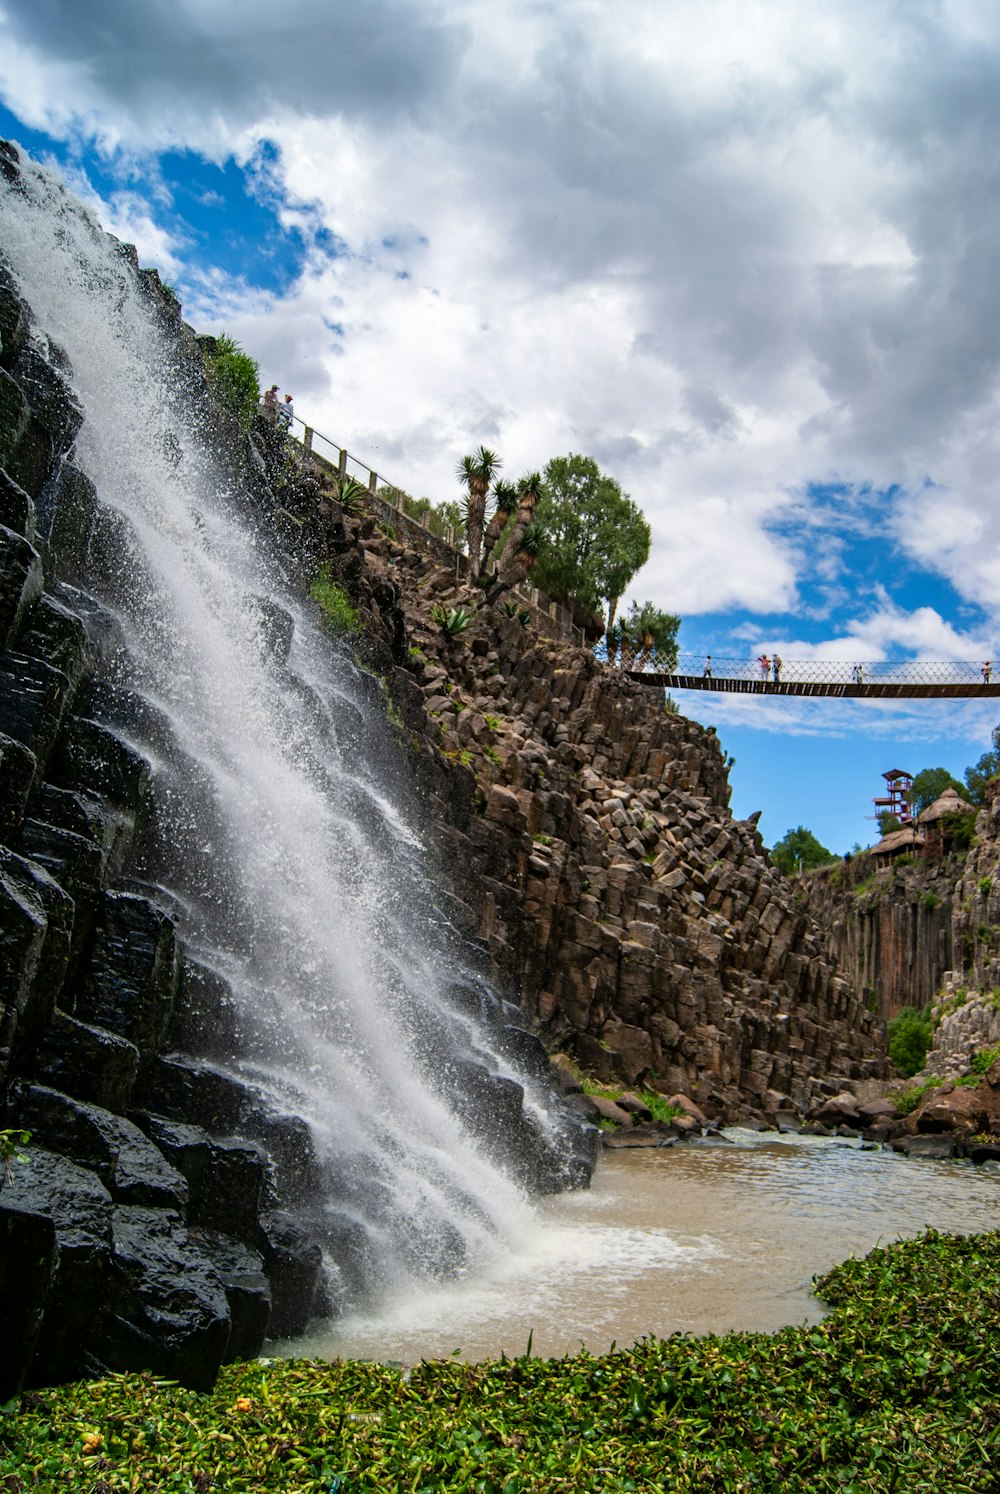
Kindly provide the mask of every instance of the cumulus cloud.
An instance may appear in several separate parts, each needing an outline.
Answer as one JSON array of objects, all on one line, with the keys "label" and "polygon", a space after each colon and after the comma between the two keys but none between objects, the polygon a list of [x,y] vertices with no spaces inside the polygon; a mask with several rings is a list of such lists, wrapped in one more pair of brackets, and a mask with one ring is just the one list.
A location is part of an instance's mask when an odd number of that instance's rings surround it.
[{"label": "cumulus cloud", "polygon": [[[136,151],[180,144],[249,162],[263,137],[281,147],[274,174],[287,224],[332,231],[341,252],[333,258],[317,241],[298,282],[284,298],[228,298],[210,283],[192,286],[193,304],[235,329],[273,378],[294,389],[311,420],[412,491],[452,497],[455,457],[486,439],[516,472],[569,449],[594,454],[646,510],[654,530],[654,555],[634,588],[688,615],[737,607],[753,612],[851,610],[841,573],[846,533],[881,527],[887,550],[939,575],[995,619],[1000,591],[1000,519],[993,486],[1000,456],[1000,281],[996,143],[1000,129],[1000,16],[972,0],[665,0],[662,5],[459,0],[296,0],[282,8],[263,1],[0,0],[2,90],[26,120]],[[950,637],[940,616],[873,617],[860,597],[844,636],[874,649],[969,648],[977,633]],[[806,578],[827,588],[802,600]]]}]

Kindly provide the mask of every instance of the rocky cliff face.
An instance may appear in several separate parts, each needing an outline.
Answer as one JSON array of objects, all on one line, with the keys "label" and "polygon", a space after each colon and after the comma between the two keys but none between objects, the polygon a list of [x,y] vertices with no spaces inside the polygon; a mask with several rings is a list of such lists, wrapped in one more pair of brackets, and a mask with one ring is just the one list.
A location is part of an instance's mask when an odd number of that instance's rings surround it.
[{"label": "rocky cliff face", "polygon": [[956,851],[934,860],[900,858],[880,869],[869,855],[861,855],[842,865],[823,869],[800,879],[805,905],[824,932],[827,952],[852,981],[862,997],[884,1022],[905,1006],[923,1007],[932,1003],[950,978],[951,986],[983,991],[1000,989],[1000,783],[987,788],[987,802],[976,818],[974,845],[966,852]]},{"label": "rocky cliff face", "polygon": [[[415,549],[369,519],[345,517],[333,504],[322,523],[334,537],[323,553],[365,611],[367,640],[397,702],[415,761],[430,777],[442,862],[468,906],[492,960],[519,989],[522,1008],[550,1046],[563,1045],[598,1076],[692,1094],[711,1115],[735,1118],[808,1107],[817,1095],[883,1073],[876,1026],[830,958],[810,914],[796,902],[792,886],[771,867],[754,824],[731,820],[724,763],[715,734],[665,710],[662,693],[606,668],[589,651],[541,633],[454,579],[454,563]],[[475,615],[466,631],[451,639],[432,618],[431,605],[462,607]],[[404,616],[409,642],[404,648],[384,612],[387,597]]]}]

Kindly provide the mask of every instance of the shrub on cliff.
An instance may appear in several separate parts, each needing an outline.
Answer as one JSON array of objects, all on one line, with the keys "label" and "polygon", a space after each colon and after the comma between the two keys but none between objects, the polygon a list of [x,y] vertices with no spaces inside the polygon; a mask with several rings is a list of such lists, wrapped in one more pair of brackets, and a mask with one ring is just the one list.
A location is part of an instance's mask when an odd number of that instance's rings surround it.
[{"label": "shrub on cliff", "polygon": [[217,401],[232,414],[244,429],[250,430],[260,399],[259,366],[229,335],[223,334],[217,337],[200,338],[209,383]]},{"label": "shrub on cliff", "polygon": [[910,1077],[922,1069],[932,1042],[933,1030],[929,1012],[905,1006],[887,1025],[887,1034],[890,1060],[903,1077]]}]

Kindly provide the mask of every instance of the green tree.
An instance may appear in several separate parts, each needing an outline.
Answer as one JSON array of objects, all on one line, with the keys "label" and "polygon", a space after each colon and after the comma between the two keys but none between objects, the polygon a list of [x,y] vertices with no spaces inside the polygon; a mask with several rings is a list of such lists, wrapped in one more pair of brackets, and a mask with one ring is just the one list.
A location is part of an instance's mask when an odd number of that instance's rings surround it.
[{"label": "green tree", "polygon": [[641,511],[613,478],[603,473],[593,458],[572,454],[550,460],[545,469],[543,487],[535,516],[546,530],[547,546],[535,570],[534,583],[556,599],[576,602],[584,608],[595,612],[603,602],[608,604],[608,627],[613,624],[617,600],[650,553],[650,528]]},{"label": "green tree", "polygon": [[990,780],[1000,774],[1000,724],[992,732],[992,749],[983,754],[975,764],[967,768],[964,774],[968,799],[979,808],[985,802],[985,789]]},{"label": "green tree", "polygon": [[204,358],[207,376],[213,393],[220,404],[234,415],[244,429],[249,430],[255,417],[260,399],[259,366],[227,333],[216,337],[204,337],[199,339]]},{"label": "green tree", "polygon": [[530,526],[535,523],[535,511],[541,496],[542,479],[539,473],[531,472],[521,477],[516,485],[518,498],[516,511],[513,519],[506,531],[506,539],[496,564],[496,570],[499,580],[507,585],[514,584],[507,578],[516,556],[522,552],[522,542]]},{"label": "green tree", "polygon": [[771,862],[783,875],[790,876],[799,871],[808,871],[836,860],[834,854],[822,846],[815,835],[803,826],[786,831],[786,835],[769,850]]},{"label": "green tree", "polygon": [[647,600],[641,604],[634,602],[618,626],[623,667],[642,670],[652,655],[656,655],[656,663],[663,672],[672,672],[676,666],[678,654],[677,635],[681,621],[678,616],[666,613]]},{"label": "green tree", "polygon": [[889,1021],[886,1028],[890,1060],[903,1077],[910,1077],[922,1069],[932,1042],[933,1030],[929,1014],[909,1006],[904,1008]]},{"label": "green tree", "polygon": [[963,785],[942,767],[924,769],[916,775],[912,781],[910,800],[913,814],[918,815],[938,799],[947,789],[952,788],[965,797]]},{"label": "green tree", "polygon": [[483,542],[482,557],[482,566],[486,566],[494,550],[504,533],[518,505],[519,497],[516,484],[508,481],[498,480],[493,487],[494,510],[486,529]]},{"label": "green tree", "polygon": [[902,828],[902,823],[896,814],[889,810],[883,810],[878,813],[876,817],[880,835],[884,837]]}]

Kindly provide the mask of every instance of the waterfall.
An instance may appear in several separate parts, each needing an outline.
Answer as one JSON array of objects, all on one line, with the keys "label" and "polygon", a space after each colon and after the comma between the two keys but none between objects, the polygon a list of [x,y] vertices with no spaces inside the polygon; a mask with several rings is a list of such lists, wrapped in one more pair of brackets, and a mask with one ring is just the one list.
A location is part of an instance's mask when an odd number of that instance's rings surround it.
[{"label": "waterfall", "polygon": [[[452,1098],[463,1074],[510,1075],[487,1023],[455,1001],[456,988],[498,1007],[471,967],[427,871],[428,856],[390,771],[381,771],[379,692],[288,585],[275,551],[249,519],[244,491],[204,438],[206,425],[172,337],[125,253],[52,175],[22,158],[21,184],[0,187],[2,253],[37,321],[36,333],[65,353],[68,375],[85,416],[72,459],[96,485],[99,507],[80,590],[60,593],[85,614],[91,597],[116,620],[123,642],[94,706],[152,765],[156,816],[137,875],[167,895],[187,951],[225,994],[227,1051],[207,1056],[264,1095],[275,1111],[303,1118],[311,1132],[310,1182],[299,1201],[321,1241],[354,1231],[367,1289],[480,1266],[524,1230],[531,1206],[515,1174]],[[558,1149],[561,1123],[545,1085],[519,1075],[532,1134]],[[348,1292],[334,1252],[332,1301]]]}]

